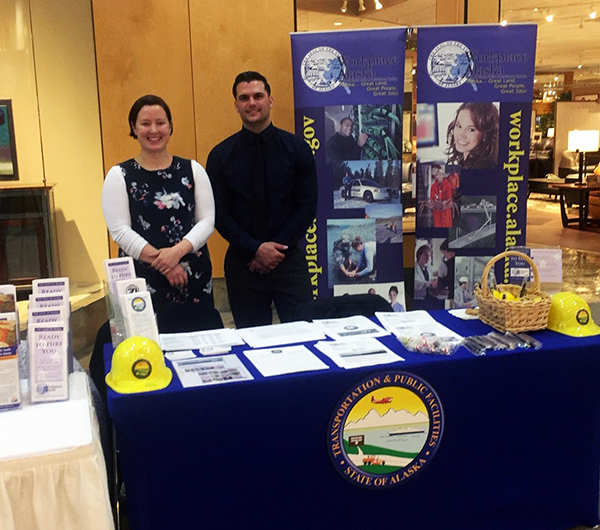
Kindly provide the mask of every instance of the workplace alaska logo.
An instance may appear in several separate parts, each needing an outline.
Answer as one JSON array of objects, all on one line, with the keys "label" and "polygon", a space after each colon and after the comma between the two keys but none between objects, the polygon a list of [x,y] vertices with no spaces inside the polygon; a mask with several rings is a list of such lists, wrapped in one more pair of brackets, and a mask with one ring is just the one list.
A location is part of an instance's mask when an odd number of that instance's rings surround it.
[{"label": "workplace alaska logo", "polygon": [[319,92],[327,92],[333,90],[342,83],[346,76],[347,70],[343,56],[333,48],[325,46],[321,46],[313,49],[306,54],[301,64],[301,76],[307,86],[312,89]]},{"label": "workplace alaska logo", "polygon": [[470,79],[474,69],[474,63],[473,56],[468,47],[457,41],[445,41],[436,46],[431,52],[427,61],[427,67],[429,76],[434,83],[443,88],[455,88],[463,84]]},{"label": "workplace alaska logo", "polygon": [[440,401],[436,393],[428,383],[414,375],[403,372],[384,372],[367,378],[348,391],[338,404],[329,423],[328,442],[330,455],[335,467],[344,478],[356,485],[371,489],[382,489],[395,486],[417,475],[431,461],[440,444],[443,428],[443,413]]}]

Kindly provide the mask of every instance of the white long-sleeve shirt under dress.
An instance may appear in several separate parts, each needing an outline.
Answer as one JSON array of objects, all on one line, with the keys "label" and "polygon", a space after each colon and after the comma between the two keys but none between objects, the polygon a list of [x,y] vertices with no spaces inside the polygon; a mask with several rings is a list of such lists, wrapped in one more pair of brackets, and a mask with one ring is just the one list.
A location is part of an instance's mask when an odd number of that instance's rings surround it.
[{"label": "white long-sleeve shirt under dress", "polygon": [[[146,279],[151,293],[161,332],[189,331],[222,327],[220,317],[214,308],[212,296],[212,270],[206,241],[214,230],[214,202],[211,185],[206,172],[198,162],[174,156],[171,165],[166,169],[155,171],[145,170],[133,158],[111,168],[105,180],[102,196],[102,208],[110,234],[119,246],[121,255],[131,256],[134,260],[137,275]],[[171,286],[166,277],[139,259],[143,248],[149,244],[158,249],[173,246],[184,239],[188,240],[194,249],[180,260],[180,264],[187,273],[188,285],[181,289]]]}]

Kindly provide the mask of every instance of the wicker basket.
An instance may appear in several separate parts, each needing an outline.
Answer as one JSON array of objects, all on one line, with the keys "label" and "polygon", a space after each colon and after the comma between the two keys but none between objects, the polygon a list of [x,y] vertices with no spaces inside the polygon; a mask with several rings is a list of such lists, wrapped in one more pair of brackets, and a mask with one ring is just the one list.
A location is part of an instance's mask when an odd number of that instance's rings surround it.
[{"label": "wicker basket", "polygon": [[[551,303],[551,296],[539,290],[539,274],[536,266],[529,256],[517,251],[506,251],[490,259],[483,271],[481,285],[477,285],[474,292],[479,304],[479,316],[482,321],[501,331],[523,332],[547,328],[548,319]],[[488,276],[493,265],[498,261],[509,256],[516,256],[525,260],[531,267],[533,274],[533,283],[527,286],[523,296],[518,300],[505,300],[494,297],[488,285]],[[502,293],[508,293],[518,297],[523,286],[508,284],[497,284],[497,290]]]}]

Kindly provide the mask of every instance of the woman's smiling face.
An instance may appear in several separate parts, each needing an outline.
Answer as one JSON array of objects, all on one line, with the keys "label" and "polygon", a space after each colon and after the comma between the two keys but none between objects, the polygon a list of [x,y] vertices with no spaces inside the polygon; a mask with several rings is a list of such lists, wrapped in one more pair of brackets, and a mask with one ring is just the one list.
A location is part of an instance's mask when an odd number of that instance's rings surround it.
[{"label": "woman's smiling face", "polygon": [[172,131],[170,122],[164,109],[159,105],[146,105],[141,108],[137,117],[135,124],[133,124],[133,130],[141,146],[144,151],[154,152],[166,149]]},{"label": "woman's smiling face", "polygon": [[482,133],[475,127],[470,110],[464,109],[460,111],[457,117],[453,131],[455,148],[458,152],[462,153],[464,160],[468,157],[470,153],[481,141]]}]

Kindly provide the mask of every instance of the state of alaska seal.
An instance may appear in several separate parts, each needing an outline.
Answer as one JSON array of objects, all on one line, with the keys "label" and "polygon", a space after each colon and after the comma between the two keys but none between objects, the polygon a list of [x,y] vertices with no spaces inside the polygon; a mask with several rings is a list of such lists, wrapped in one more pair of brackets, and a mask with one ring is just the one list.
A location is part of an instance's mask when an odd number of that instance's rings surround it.
[{"label": "state of alaska seal", "polygon": [[413,374],[395,371],[378,373],[358,383],[342,397],[329,422],[328,445],[333,464],[342,476],[355,485],[372,489],[381,489],[395,486],[417,475],[431,460],[439,447],[443,430],[443,411],[439,398],[431,385]]},{"label": "state of alaska seal", "polygon": [[342,55],[332,47],[322,46],[314,49],[307,53],[301,64],[301,76],[307,86],[312,89],[319,92],[325,92],[333,90],[342,83],[346,75],[346,65]]},{"label": "state of alaska seal", "polygon": [[434,83],[443,88],[455,88],[465,83],[472,75],[474,68],[474,63],[471,51],[464,45],[457,41],[446,41],[437,45],[431,52],[427,61],[427,68],[429,76]]}]

